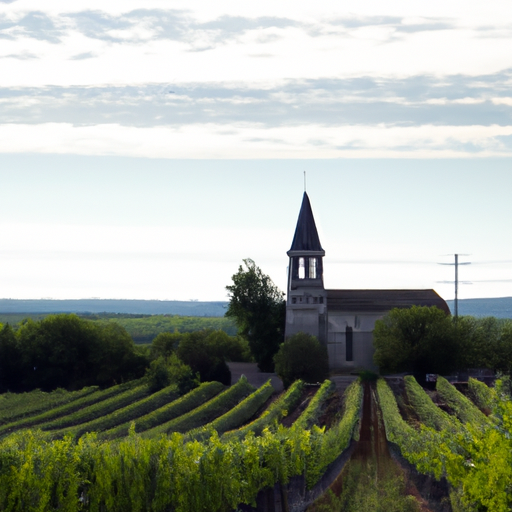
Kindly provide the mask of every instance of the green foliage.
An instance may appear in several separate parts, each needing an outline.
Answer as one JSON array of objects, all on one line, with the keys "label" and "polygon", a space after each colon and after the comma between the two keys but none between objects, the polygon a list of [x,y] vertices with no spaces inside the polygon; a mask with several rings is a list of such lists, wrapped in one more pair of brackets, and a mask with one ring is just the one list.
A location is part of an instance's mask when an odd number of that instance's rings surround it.
[{"label": "green foliage", "polygon": [[464,422],[464,428],[455,433],[450,429],[444,429],[438,432],[423,426],[417,431],[406,424],[400,416],[393,393],[382,379],[378,381],[377,388],[388,439],[397,444],[405,458],[415,465],[420,472],[433,474],[438,478],[444,475],[452,486],[451,497],[453,510],[464,512],[494,511],[505,512],[510,510],[512,505],[512,438],[510,434],[512,425],[512,403],[506,394],[500,394],[501,383],[497,382],[497,390],[493,413],[499,422],[497,427],[492,423],[462,395],[444,379],[440,378],[438,382],[439,392]]},{"label": "green foliage", "polygon": [[172,353],[169,357],[165,358],[161,356],[151,362],[149,369],[147,369],[145,377],[151,392],[155,392],[172,384],[176,385],[181,395],[185,394],[195,388],[199,383],[198,376],[193,373],[191,368],[180,360],[176,354]]},{"label": "green foliage", "polygon": [[462,423],[470,423],[479,426],[488,426],[490,420],[466,397],[461,393],[443,377],[439,376],[438,377],[436,388],[439,394],[443,399],[456,414]]},{"label": "green foliage", "polygon": [[344,470],[342,494],[338,498],[331,492],[329,502],[315,507],[315,512],[420,512],[420,505],[413,496],[407,494],[406,485],[403,474],[390,464],[385,468],[378,468],[374,461],[350,460]]},{"label": "green foliage", "polygon": [[454,432],[461,432],[462,426],[459,421],[443,411],[433,403],[431,399],[424,390],[417,382],[413,376],[406,376],[404,379],[407,395],[410,403],[422,423],[428,427],[438,430],[448,430]]},{"label": "green foliage", "polygon": [[484,412],[485,411],[491,412],[495,408],[497,401],[498,397],[494,388],[490,388],[484,383],[476,379],[469,378],[468,383],[468,389],[474,403]]},{"label": "green foliage", "polygon": [[411,427],[401,416],[393,393],[383,378],[377,381],[377,395],[382,414],[388,441],[396,444],[400,449],[403,456],[410,462],[415,465],[419,472],[432,475],[439,479],[443,473],[443,461],[435,456],[436,445],[441,442],[441,435],[431,428],[425,427],[418,431]]},{"label": "green foliage", "polygon": [[[274,486],[277,482],[286,484],[292,476],[303,474],[317,478],[346,445],[357,420],[360,403],[361,386],[349,388],[353,396],[347,403],[345,414],[339,425],[327,432],[320,429],[310,431],[298,428],[287,429],[281,426],[274,431],[265,428],[260,437],[248,436],[242,441],[222,442],[215,434],[202,442],[192,441],[188,442],[179,434],[153,439],[144,439],[131,431],[127,438],[114,442],[101,442],[95,434],[84,436],[74,444],[69,437],[62,440],[51,440],[43,434],[24,431],[0,441],[0,509],[9,512],[48,512],[56,510],[68,512],[146,512],[196,512],[201,509],[210,512],[223,512],[236,509],[240,503],[255,505],[256,496],[261,489]],[[220,386],[217,382],[202,386]]]},{"label": "green foliage", "polygon": [[183,433],[209,423],[234,407],[247,396],[255,390],[243,375],[237,383],[202,405],[191,411],[179,417],[158,426],[143,433],[144,437],[153,437],[165,433],[179,432]]},{"label": "green foliage", "polygon": [[458,333],[462,345],[461,350],[462,360],[464,367],[477,368],[486,368],[510,374],[512,367],[512,321],[507,319],[498,319],[493,317],[479,318],[465,316],[459,318],[457,325]]},{"label": "green foliage", "polygon": [[450,317],[436,307],[427,307],[413,306],[406,309],[394,308],[382,319],[376,321],[373,335],[375,348],[374,361],[383,373],[404,372],[412,372],[417,376],[423,376],[428,373],[435,373],[446,374],[454,370],[460,363],[459,339]]},{"label": "green foliage", "polygon": [[282,344],[274,357],[275,365],[275,371],[282,380],[286,389],[296,380],[300,379],[308,383],[315,383],[324,381],[329,375],[329,367],[328,356],[326,347],[319,342],[317,338],[309,334],[303,332],[299,332],[290,337]]},{"label": "green foliage", "polygon": [[74,437],[79,437],[89,432],[101,432],[133,421],[175,400],[179,397],[179,393],[176,384],[172,384],[149,396],[143,397],[113,411],[108,414],[102,415],[92,420],[70,427],[52,431],[52,437],[59,437],[70,434]]},{"label": "green foliage", "polygon": [[182,338],[182,334],[177,332],[162,332],[155,337],[151,344],[150,354],[152,359],[156,359],[160,357],[166,358],[169,357],[176,352],[177,349]]},{"label": "green foliage", "polygon": [[[329,430],[325,431],[325,427],[321,428],[314,426],[311,430],[311,449],[308,453],[308,458],[306,472],[306,481],[308,488],[313,487],[324,473],[327,468],[349,445],[352,438],[358,439],[358,428],[363,396],[363,389],[360,381],[354,381],[345,391],[343,413],[339,419]],[[301,431],[300,424],[292,426],[291,431]]]},{"label": "green foliage", "polygon": [[[42,402],[46,406],[41,409],[38,408],[36,414],[28,414],[24,417],[16,419],[0,427],[0,434],[26,428],[39,427],[52,421],[63,419],[73,414],[82,415],[82,411],[88,411],[90,407],[94,408],[102,407],[101,403],[105,400],[108,405],[112,403],[117,404],[117,396],[126,397],[126,392],[130,398],[130,391],[138,386],[142,389],[140,381],[131,381],[131,382],[109,388],[107,390],[95,391],[95,388],[85,388],[83,393],[75,392],[69,393],[75,400],[67,399],[61,404],[52,401]],[[37,399],[41,392],[31,392],[30,394],[34,393]],[[40,398],[44,399],[44,395]]]},{"label": "green foliage", "polygon": [[250,259],[243,260],[245,267],[239,266],[238,272],[232,276],[233,284],[226,287],[230,298],[229,306],[226,312],[226,316],[234,320],[239,330],[239,334],[248,340],[251,352],[260,370],[266,372],[273,371],[274,366],[273,358],[284,339],[285,316],[286,312],[283,294],[267,275],[263,274],[260,268]]},{"label": "green foliage", "polygon": [[27,417],[36,415],[42,412],[57,408],[62,405],[73,402],[80,408],[81,399],[83,399],[97,393],[98,387],[86,387],[81,390],[72,392],[66,391],[61,388],[49,393],[38,390],[22,393],[7,393],[0,395],[0,424],[10,423],[21,419]]},{"label": "green foliage", "polygon": [[237,438],[242,439],[250,432],[255,435],[260,435],[264,428],[272,426],[273,423],[278,421],[287,415],[289,411],[293,409],[297,405],[302,393],[304,385],[302,381],[298,380],[284,393],[275,401],[256,419],[252,422],[236,430],[226,433],[222,439],[228,440]]},{"label": "green foliage", "polygon": [[116,323],[122,326],[130,335],[136,343],[152,343],[160,333],[178,333],[180,334],[202,330],[221,330],[232,336],[236,334],[236,327],[231,319],[223,317],[185,316],[177,315],[133,315],[111,314],[104,314],[100,315],[88,315],[87,318],[93,320],[99,324]]},{"label": "green foliage", "polygon": [[22,353],[14,332],[8,323],[0,329],[0,394],[7,391],[19,389],[19,372],[22,365]]},{"label": "green foliage", "polygon": [[203,382],[216,380],[227,385],[231,385],[231,373],[225,361],[223,341],[229,337],[221,331],[198,331],[183,335],[177,350],[177,354],[182,361],[191,367],[194,372],[198,372],[200,376],[200,380]]},{"label": "green foliage", "polygon": [[0,370],[3,376],[2,386],[13,391],[25,391],[38,388],[48,391],[61,387],[68,389],[78,389],[85,386],[98,385],[105,386],[142,376],[147,362],[146,358],[137,352],[131,338],[123,328],[116,324],[101,326],[82,319],[75,315],[60,314],[48,316],[37,322],[30,320],[25,321],[16,332],[13,340],[13,331],[6,327],[0,333],[0,352],[3,357]]},{"label": "green foliage", "polygon": [[49,421],[42,422],[36,425],[43,430],[51,430],[55,431],[69,428],[73,426],[88,422],[98,418],[102,418],[110,414],[119,409],[148,396],[149,392],[147,385],[138,383],[138,386],[133,386],[116,395],[73,412]]},{"label": "green foliage", "polygon": [[111,439],[126,436],[130,428],[135,432],[142,432],[164,424],[197,408],[217,395],[224,387],[221,383],[215,381],[202,384],[182,397],[136,419],[122,424],[114,428],[112,428],[100,434],[100,438]]},{"label": "green foliage", "polygon": [[226,413],[213,421],[197,429],[190,431],[187,435],[188,438],[200,440],[210,436],[214,430],[220,435],[229,430],[235,429],[250,419],[267,401],[275,390],[269,381],[255,391]]},{"label": "green foliage", "polygon": [[306,408],[297,419],[294,424],[295,427],[307,429],[312,427],[318,420],[328,398],[331,396],[335,389],[335,383],[329,380],[325,380],[313,397]]}]

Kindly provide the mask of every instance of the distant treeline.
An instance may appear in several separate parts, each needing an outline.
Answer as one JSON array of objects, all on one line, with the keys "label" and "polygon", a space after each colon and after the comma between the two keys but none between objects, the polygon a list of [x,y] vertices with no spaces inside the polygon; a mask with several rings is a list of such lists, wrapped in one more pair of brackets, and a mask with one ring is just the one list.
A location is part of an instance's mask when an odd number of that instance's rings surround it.
[{"label": "distant treeline", "polygon": [[142,377],[148,364],[147,356],[135,346],[132,339],[123,327],[113,322],[105,325],[84,320],[73,314],[67,315],[51,315],[39,321],[26,320],[15,330],[7,323],[0,331],[0,392],[9,391],[27,391],[38,388],[47,391],[58,388],[75,389],[93,385],[107,386]]},{"label": "distant treeline", "polygon": [[[105,325],[115,323],[123,327],[136,343],[151,343],[156,336],[163,332],[177,332],[181,333],[192,332],[206,329],[221,330],[232,336],[237,334],[236,326],[232,320],[224,317],[201,317],[193,316],[159,315],[102,313],[94,314],[84,313],[77,316]],[[12,314],[0,314],[0,323],[8,323],[16,330],[23,320],[30,318],[34,321],[42,320],[48,314],[34,314],[14,313]]]},{"label": "distant treeline", "polygon": [[[125,318],[121,316],[101,315],[88,319],[72,314],[48,315],[41,319],[25,319],[13,328],[8,322],[0,326],[0,393],[8,391],[20,392],[38,389],[50,391],[60,387],[70,390],[96,385],[104,387],[146,376],[151,382],[151,387],[156,388],[163,383],[175,382],[183,393],[200,381],[217,380],[229,385],[231,377],[226,361],[249,361],[251,357],[247,342],[238,336],[230,336],[222,329],[214,328],[197,317],[158,317]],[[151,342],[155,332],[159,332],[151,344],[135,345],[128,331],[122,324],[131,321],[131,328],[147,328],[145,332],[151,332]]]},{"label": "distant treeline", "polygon": [[228,303],[224,301],[209,302],[192,300],[190,301],[142,300],[90,299],[66,300],[42,299],[35,300],[0,299],[0,313],[28,313],[32,314],[41,313],[75,313],[79,314],[88,313],[121,313],[125,314],[172,315],[223,317]]}]

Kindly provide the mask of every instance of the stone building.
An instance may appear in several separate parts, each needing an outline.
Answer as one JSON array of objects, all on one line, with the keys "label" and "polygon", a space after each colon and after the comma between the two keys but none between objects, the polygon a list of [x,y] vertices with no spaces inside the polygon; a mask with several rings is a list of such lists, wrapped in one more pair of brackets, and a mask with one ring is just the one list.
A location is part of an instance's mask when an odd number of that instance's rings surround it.
[{"label": "stone building", "polygon": [[432,289],[408,290],[393,289],[329,290],[325,289],[323,279],[323,259],[325,252],[321,245],[316,227],[308,194],[304,192],[302,204],[291,248],[287,253],[289,257],[285,336],[288,337],[298,332],[308,332],[327,345],[331,369],[346,371],[364,368],[375,369],[373,362],[373,331],[376,320],[381,318],[394,307],[405,308],[415,305],[422,306],[436,306],[448,313],[450,312],[447,303]]}]

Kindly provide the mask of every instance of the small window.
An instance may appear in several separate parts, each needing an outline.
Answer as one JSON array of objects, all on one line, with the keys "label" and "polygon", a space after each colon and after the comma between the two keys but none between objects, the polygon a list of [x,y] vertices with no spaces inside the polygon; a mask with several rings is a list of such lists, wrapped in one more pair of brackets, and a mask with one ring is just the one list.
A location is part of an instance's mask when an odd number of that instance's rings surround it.
[{"label": "small window", "polygon": [[319,303],[322,304],[324,303],[323,296],[319,297]]},{"label": "small window", "polygon": [[300,257],[298,261],[298,275],[299,279],[304,279],[305,277],[305,259],[302,257]]},{"label": "small window", "polygon": [[347,326],[346,329],[346,361],[353,361],[353,331],[352,327]]},{"label": "small window", "polygon": [[296,304],[297,300],[296,302],[296,297],[292,297],[292,304]]},{"label": "small window", "polygon": [[318,278],[317,277],[317,258],[309,258],[309,278],[314,279]]}]

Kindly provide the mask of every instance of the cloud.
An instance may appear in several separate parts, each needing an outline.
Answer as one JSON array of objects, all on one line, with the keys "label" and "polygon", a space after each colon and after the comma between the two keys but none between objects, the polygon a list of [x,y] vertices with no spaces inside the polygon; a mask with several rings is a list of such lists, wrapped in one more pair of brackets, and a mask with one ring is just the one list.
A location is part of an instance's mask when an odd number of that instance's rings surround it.
[{"label": "cloud", "polygon": [[182,11],[150,9],[138,9],[116,16],[100,11],[85,11],[64,15],[75,21],[75,28],[87,37],[112,42],[137,42],[145,40],[162,39],[183,40],[187,32],[187,21]]},{"label": "cloud", "polygon": [[93,52],[86,52],[84,53],[77,54],[71,57],[70,56],[70,60],[83,60],[97,57],[99,55]]},{"label": "cloud", "polygon": [[412,18],[397,16],[348,16],[339,18],[322,20],[320,24],[311,24],[305,27],[309,34],[314,37],[329,34],[338,34],[340,27],[344,33],[352,33],[361,29],[374,28],[387,29],[388,33],[384,36],[381,32],[379,37],[384,38],[384,41],[391,41],[396,39],[398,35],[425,32],[445,30],[450,30],[456,28],[455,24],[452,20],[448,20],[441,18]]},{"label": "cloud", "polygon": [[[0,88],[0,117],[4,122],[21,123],[65,122],[80,125],[117,123],[126,126],[183,126],[200,123],[212,123],[228,126],[233,123],[256,123],[268,127],[318,124],[328,126],[360,125],[418,126],[422,125],[481,126],[509,126],[512,122],[512,95],[509,84],[512,79],[512,69],[498,74],[471,77],[460,75],[441,77],[423,75],[402,79],[381,79],[369,77],[341,79],[291,80],[263,88],[243,84],[219,83],[142,84],[137,86],[56,87]],[[96,54],[90,52],[74,56],[74,60],[92,58]]]},{"label": "cloud", "polygon": [[[213,35],[215,42],[225,42],[235,37],[238,37],[250,31],[261,31],[267,29],[280,29],[300,26],[301,24],[289,18],[271,17],[266,17],[250,18],[238,16],[232,16],[224,15],[214,20],[193,26],[194,30],[205,31]],[[264,44],[275,41],[280,38],[275,34],[268,34],[259,36],[259,42]]]},{"label": "cloud", "polygon": [[229,134],[224,124],[202,123],[178,126],[133,127],[110,124],[83,126],[74,126],[68,123],[51,123],[27,125],[20,124],[0,125],[0,153],[43,153],[89,155],[113,155],[133,157],[193,159],[330,158],[434,158],[512,156],[512,149],[506,147],[498,137],[512,136],[512,126],[440,126],[426,125],[410,127],[379,125],[342,125],[334,127],[317,124],[267,127],[257,123],[233,123]]},{"label": "cloud", "polygon": [[40,58],[36,55],[32,53],[25,51],[17,54],[9,54],[0,56],[0,58],[10,58],[20,60],[29,60],[36,59]]},{"label": "cloud", "polygon": [[43,12],[39,11],[33,11],[23,15],[19,20],[12,20],[3,15],[0,21],[0,38],[14,39],[18,37],[27,37],[52,43],[56,43],[60,42],[60,37],[64,34],[63,30],[58,27],[50,17]]},{"label": "cloud", "polygon": [[[195,46],[199,44],[199,49],[209,49],[211,44],[204,44],[205,39],[211,43],[225,43],[230,40],[251,31],[259,31],[271,28],[285,28],[299,26],[297,22],[287,18],[269,17],[248,18],[248,17],[224,15],[207,22],[198,22],[184,11],[180,10],[145,9],[137,9],[116,16],[100,11],[84,11],[77,13],[70,13],[65,16],[73,20],[78,31],[90,38],[113,42],[136,42],[165,39],[186,42]],[[266,42],[271,42],[279,36],[266,34]]]}]

